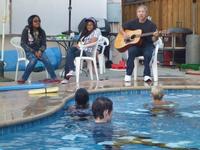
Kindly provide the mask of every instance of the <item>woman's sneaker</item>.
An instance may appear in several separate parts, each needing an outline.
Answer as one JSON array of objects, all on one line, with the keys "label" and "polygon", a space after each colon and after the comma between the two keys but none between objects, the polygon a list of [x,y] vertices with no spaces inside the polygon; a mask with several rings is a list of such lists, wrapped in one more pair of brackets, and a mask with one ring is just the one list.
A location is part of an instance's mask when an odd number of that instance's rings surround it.
[{"label": "woman's sneaker", "polygon": [[61,84],[67,84],[69,80],[65,79],[61,81]]},{"label": "woman's sneaker", "polygon": [[68,80],[73,76],[75,76],[75,72],[73,70],[69,71],[69,72],[66,76],[67,81]]}]

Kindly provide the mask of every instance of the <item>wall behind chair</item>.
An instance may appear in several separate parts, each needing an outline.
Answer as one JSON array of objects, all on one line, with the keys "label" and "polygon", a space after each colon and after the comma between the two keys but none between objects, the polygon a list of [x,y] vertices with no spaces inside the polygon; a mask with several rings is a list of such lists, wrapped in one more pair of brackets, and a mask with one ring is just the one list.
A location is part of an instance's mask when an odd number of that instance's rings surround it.
[{"label": "wall behind chair", "polygon": [[[0,36],[2,33],[2,20],[4,13],[5,1],[7,0],[0,0]],[[7,5],[6,14],[7,14],[6,17],[5,32],[7,35],[9,32],[9,16],[8,7]]]},{"label": "wall behind chair", "polygon": [[[64,31],[68,30],[68,1],[70,0],[12,0],[12,20],[11,29],[12,29],[11,33],[16,34],[21,34],[22,31],[24,27],[27,23],[27,19],[30,15],[34,14],[38,14],[41,18],[42,22],[42,26],[48,35],[55,35],[59,34]],[[99,18],[107,18],[107,0],[71,0],[72,2],[72,12],[71,27],[73,31],[77,31],[77,27],[82,18],[91,16]]]}]

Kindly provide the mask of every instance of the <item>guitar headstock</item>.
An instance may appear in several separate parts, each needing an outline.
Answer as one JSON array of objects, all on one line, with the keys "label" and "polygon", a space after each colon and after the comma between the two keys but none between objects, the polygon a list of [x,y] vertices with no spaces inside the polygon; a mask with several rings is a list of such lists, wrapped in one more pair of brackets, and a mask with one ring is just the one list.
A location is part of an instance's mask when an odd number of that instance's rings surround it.
[{"label": "guitar headstock", "polygon": [[170,33],[169,32],[168,30],[160,30],[162,31],[158,31],[159,36],[166,36]]},{"label": "guitar headstock", "polygon": [[169,34],[168,30],[163,30],[159,31],[156,31],[152,33],[154,37],[155,36],[157,37],[160,36],[167,36]]}]

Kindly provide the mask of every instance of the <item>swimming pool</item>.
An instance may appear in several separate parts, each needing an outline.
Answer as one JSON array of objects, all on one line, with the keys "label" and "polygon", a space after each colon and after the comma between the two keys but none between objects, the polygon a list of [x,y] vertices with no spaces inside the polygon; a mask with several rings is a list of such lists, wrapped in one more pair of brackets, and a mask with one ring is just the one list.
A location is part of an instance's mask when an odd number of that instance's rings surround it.
[{"label": "swimming pool", "polygon": [[[140,149],[144,150],[149,149],[156,149],[154,150],[173,148],[192,148],[196,149],[200,148],[200,90],[166,90],[166,96],[163,98],[176,102],[177,106],[175,110],[169,113],[158,113],[157,115],[153,114],[148,110],[144,108],[144,104],[151,102],[150,93],[148,90],[132,90],[128,91],[120,91],[91,94],[90,99],[93,100],[99,96],[106,96],[113,100],[114,106],[113,118],[111,124],[102,124],[98,125],[94,124],[92,119],[81,121],[72,119],[63,109],[39,124],[35,123],[32,127],[22,128],[20,130],[15,132],[10,128],[10,132],[0,136],[0,149],[42,149],[56,149],[61,150],[104,149],[120,148],[125,150]],[[66,106],[73,104],[73,99],[67,102]]]}]

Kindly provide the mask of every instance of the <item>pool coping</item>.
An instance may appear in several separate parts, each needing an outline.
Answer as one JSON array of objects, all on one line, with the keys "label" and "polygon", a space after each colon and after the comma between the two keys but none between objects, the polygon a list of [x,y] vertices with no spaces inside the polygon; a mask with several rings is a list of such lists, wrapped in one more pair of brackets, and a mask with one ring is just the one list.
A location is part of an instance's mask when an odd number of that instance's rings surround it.
[{"label": "pool coping", "polygon": [[[12,126],[26,123],[38,120],[52,115],[57,112],[63,108],[67,101],[74,97],[74,93],[73,93],[61,99],[61,104],[60,104],[53,108],[49,110],[34,116],[28,117],[21,119],[12,120],[1,122],[0,123],[0,128],[8,127]],[[91,94],[107,92],[118,91],[135,90],[146,90],[150,89],[150,85],[149,87],[140,86],[136,86],[136,87],[131,86],[129,87],[115,87],[109,88],[97,89],[89,90],[87,91]],[[162,85],[163,88],[169,90],[173,89],[176,90],[200,90],[200,86],[196,85],[175,85],[177,86],[171,85]]]}]

